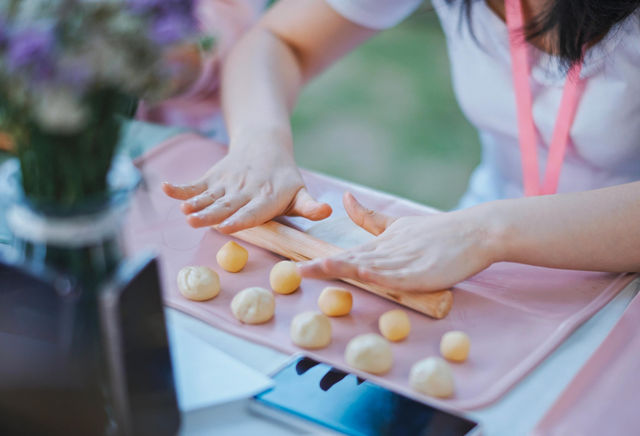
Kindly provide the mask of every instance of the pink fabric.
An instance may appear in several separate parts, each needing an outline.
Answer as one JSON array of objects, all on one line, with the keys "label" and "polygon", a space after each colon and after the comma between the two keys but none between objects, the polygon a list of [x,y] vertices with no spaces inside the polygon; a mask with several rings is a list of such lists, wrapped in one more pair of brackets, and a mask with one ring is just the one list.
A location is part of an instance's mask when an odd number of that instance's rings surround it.
[{"label": "pink fabric", "polygon": [[561,435],[599,436],[604,435],[630,435],[640,433],[640,407],[638,399],[640,398],[640,296],[636,296],[614,328],[534,430],[534,434],[542,436]]},{"label": "pink fabric", "polygon": [[521,0],[507,0],[505,4],[507,25],[508,25],[513,78],[516,101],[519,137],[523,170],[524,193],[528,196],[537,195],[547,195],[556,193],[566,151],[570,132],[584,87],[584,83],[580,78],[583,63],[579,62],[573,66],[568,73],[556,122],[550,146],[546,169],[542,187],[539,180],[537,150],[537,134],[533,114],[533,103],[530,80],[531,76],[528,54],[528,47],[523,35],[523,30],[525,26],[522,8]]},{"label": "pink fabric", "polygon": [[203,66],[199,79],[183,94],[151,107],[143,102],[139,106],[136,118],[143,120],[168,125],[185,127],[197,130],[201,132],[209,132],[214,128],[221,125],[220,103],[218,93],[220,64],[232,47],[256,20],[266,4],[266,0],[199,0],[197,4],[196,13],[200,29],[204,33],[215,37],[215,48],[213,53],[203,58]]},{"label": "pink fabric", "polygon": [[[408,310],[413,330],[407,340],[393,345],[395,363],[390,373],[382,377],[366,376],[386,386],[424,401],[462,409],[478,408],[495,401],[537,365],[575,329],[616,295],[634,276],[547,269],[513,264],[498,264],[454,288],[454,307],[446,319],[438,321]],[[298,292],[288,296],[276,295],[276,317],[264,325],[244,326],[234,319],[229,309],[230,300],[237,291],[249,286],[268,286],[269,270],[279,257],[249,245],[249,262],[244,271],[237,274],[225,273],[216,264],[215,253],[229,238],[210,229],[192,229],[185,222],[177,201],[167,198],[160,190],[161,181],[168,180],[178,183],[191,181],[224,155],[225,148],[191,135],[179,135],[138,160],[150,191],[139,191],[128,220],[125,238],[131,252],[151,247],[160,253],[166,304],[234,334],[291,353],[303,351],[289,341],[289,324],[292,317],[303,310],[315,310],[318,293],[331,282],[306,279]],[[471,356],[465,364],[452,364],[457,386],[455,397],[445,401],[438,401],[417,395],[410,390],[407,382],[410,365],[423,358],[439,354],[439,341],[443,333],[453,329],[465,330],[472,338]],[[354,294],[354,307],[351,316],[331,319],[335,337],[327,349],[305,353],[344,368],[343,352],[348,341],[358,333],[377,332],[377,318],[385,311],[399,306],[365,291],[347,286]],[[431,209],[388,195],[304,170],[303,175],[312,194],[333,192],[337,195],[348,188],[368,206],[396,215],[434,213]],[[194,264],[210,266],[221,273],[222,293],[213,300],[199,303],[185,300],[177,291],[176,276],[181,267]]]}]

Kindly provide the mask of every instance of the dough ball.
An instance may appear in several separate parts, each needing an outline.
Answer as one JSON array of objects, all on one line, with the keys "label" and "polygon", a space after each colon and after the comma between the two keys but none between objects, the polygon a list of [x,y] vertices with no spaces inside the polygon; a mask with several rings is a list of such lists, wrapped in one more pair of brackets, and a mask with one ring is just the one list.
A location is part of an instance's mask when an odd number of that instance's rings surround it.
[{"label": "dough ball", "polygon": [[396,309],[384,313],[379,319],[379,329],[383,336],[392,341],[400,341],[404,339],[409,335],[411,327],[409,318],[406,312],[400,309]]},{"label": "dough ball", "polygon": [[196,301],[203,301],[211,299],[217,296],[220,292],[220,284],[218,274],[213,270],[205,266],[186,266],[179,271],[177,278],[178,287],[181,293],[185,298]]},{"label": "dough ball", "polygon": [[318,298],[318,306],[325,315],[334,317],[348,315],[352,308],[353,301],[352,294],[348,291],[344,289],[336,287],[325,287]]},{"label": "dough ball", "polygon": [[248,252],[245,248],[233,241],[229,241],[221,247],[216,256],[216,260],[220,267],[229,272],[235,273],[241,271],[248,261]]},{"label": "dough ball", "polygon": [[429,357],[414,364],[410,370],[409,381],[410,386],[415,390],[421,393],[431,396],[445,398],[453,395],[454,389],[454,381],[452,371],[448,363],[440,357]]},{"label": "dough ball", "polygon": [[440,351],[443,357],[444,357],[448,360],[456,362],[462,362],[466,360],[468,356],[470,348],[470,340],[467,334],[461,331],[449,331],[442,336],[440,344]]},{"label": "dough ball", "polygon": [[275,310],[275,300],[272,292],[266,289],[258,287],[251,287],[241,291],[235,295],[231,302],[231,310],[234,316],[240,321],[247,324],[260,324],[268,321],[273,317]]},{"label": "dough ball", "polygon": [[350,341],[347,346],[345,352],[345,361],[351,366],[360,370],[375,374],[383,374],[387,372],[391,369],[393,362],[393,356],[390,343],[380,335],[373,333],[358,335]]},{"label": "dough ball", "polygon": [[290,335],[294,344],[304,348],[314,349],[326,347],[331,341],[331,324],[328,318],[320,312],[307,311],[299,314],[294,317],[291,323],[290,330]]},{"label": "dough ball", "polygon": [[290,261],[282,261],[275,264],[270,273],[270,284],[274,292],[281,294],[292,294],[299,286],[302,279],[298,271],[295,263]]}]

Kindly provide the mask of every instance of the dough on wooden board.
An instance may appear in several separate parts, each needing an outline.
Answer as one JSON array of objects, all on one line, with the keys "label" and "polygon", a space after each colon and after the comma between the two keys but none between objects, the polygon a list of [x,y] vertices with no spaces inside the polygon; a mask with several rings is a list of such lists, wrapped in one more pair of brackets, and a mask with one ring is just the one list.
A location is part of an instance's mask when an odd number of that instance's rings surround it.
[{"label": "dough on wooden board", "polygon": [[213,270],[205,266],[185,266],[179,272],[177,278],[178,289],[185,298],[196,301],[203,301],[211,299],[217,296],[220,291],[219,275]]},{"label": "dough on wooden board", "polygon": [[348,344],[345,351],[345,361],[354,368],[374,374],[383,374],[389,371],[393,364],[393,356],[390,344],[386,339],[379,335],[374,333],[369,333],[354,337]]},{"label": "dough on wooden board", "polygon": [[331,324],[327,316],[321,313],[312,311],[308,311],[299,314],[294,317],[291,323],[290,330],[290,336],[293,343],[304,348],[313,349],[324,348],[330,344],[332,333]]},{"label": "dough on wooden board", "polygon": [[274,265],[270,273],[270,284],[274,292],[281,294],[291,294],[297,290],[301,283],[302,279],[295,263],[291,261],[281,261]]},{"label": "dough on wooden board", "polygon": [[275,299],[271,291],[258,287],[251,287],[241,291],[235,295],[231,302],[231,310],[234,316],[240,321],[247,324],[260,324],[268,321],[273,317],[275,310]]},{"label": "dough on wooden board", "polygon": [[399,309],[395,309],[384,313],[379,319],[379,329],[383,336],[389,340],[394,341],[400,341],[405,339],[409,335],[411,327],[409,318],[406,312]]},{"label": "dough on wooden board", "polygon": [[464,362],[468,357],[471,345],[469,336],[465,333],[461,331],[449,331],[442,336],[440,344],[440,349],[442,356],[448,360],[455,362]]},{"label": "dough on wooden board", "polygon": [[410,386],[415,390],[424,394],[436,397],[444,398],[452,396],[454,392],[454,380],[452,371],[450,366],[444,359],[437,357],[429,357],[414,364],[410,370],[409,381]]},{"label": "dough on wooden board", "polygon": [[317,302],[318,306],[325,315],[335,317],[348,315],[352,309],[353,301],[352,293],[342,288],[334,287],[325,287],[319,297]]},{"label": "dough on wooden board", "polygon": [[245,266],[248,260],[248,252],[245,248],[233,241],[229,241],[221,247],[216,256],[216,260],[220,267],[229,272],[235,273],[241,271]]}]

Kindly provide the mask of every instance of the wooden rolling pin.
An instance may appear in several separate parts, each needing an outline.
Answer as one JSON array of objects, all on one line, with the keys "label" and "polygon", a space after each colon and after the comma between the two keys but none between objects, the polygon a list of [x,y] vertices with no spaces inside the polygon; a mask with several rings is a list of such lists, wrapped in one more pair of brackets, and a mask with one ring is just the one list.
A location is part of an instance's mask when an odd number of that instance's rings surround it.
[{"label": "wooden rolling pin", "polygon": [[[329,243],[275,221],[272,221],[259,226],[234,233],[232,236],[290,259],[297,262],[335,255],[344,250]],[[340,279],[345,282],[353,285],[437,319],[444,318],[449,312],[452,306],[453,296],[450,290],[424,293],[405,291],[394,291],[379,286],[350,279]]]}]

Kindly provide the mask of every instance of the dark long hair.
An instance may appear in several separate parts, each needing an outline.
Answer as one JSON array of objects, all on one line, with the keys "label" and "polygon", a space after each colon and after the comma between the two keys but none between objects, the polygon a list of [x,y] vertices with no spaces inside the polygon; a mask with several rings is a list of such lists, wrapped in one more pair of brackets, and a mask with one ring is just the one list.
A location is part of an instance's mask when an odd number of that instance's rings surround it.
[{"label": "dark long hair", "polygon": [[[529,22],[524,30],[527,40],[531,41],[543,36],[552,35],[552,52],[559,57],[566,65],[570,65],[581,60],[584,47],[595,42],[604,36],[617,24],[631,15],[640,8],[640,0],[547,0],[547,5],[542,13]],[[467,17],[471,17],[470,11],[474,0],[462,0],[464,4]],[[458,0],[447,0],[450,2]]]}]

